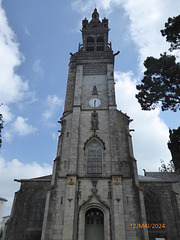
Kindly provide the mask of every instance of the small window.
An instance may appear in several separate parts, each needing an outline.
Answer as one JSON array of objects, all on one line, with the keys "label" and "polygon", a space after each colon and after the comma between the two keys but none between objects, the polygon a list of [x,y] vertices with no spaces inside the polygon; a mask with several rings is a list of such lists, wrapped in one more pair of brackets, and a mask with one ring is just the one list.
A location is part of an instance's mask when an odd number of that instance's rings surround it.
[{"label": "small window", "polygon": [[86,50],[89,51],[94,51],[94,47],[87,47]]},{"label": "small window", "polygon": [[97,51],[104,51],[104,46],[99,46],[98,48],[97,46]]},{"label": "small window", "polygon": [[66,169],[66,162],[68,161],[64,161],[64,169]]}]

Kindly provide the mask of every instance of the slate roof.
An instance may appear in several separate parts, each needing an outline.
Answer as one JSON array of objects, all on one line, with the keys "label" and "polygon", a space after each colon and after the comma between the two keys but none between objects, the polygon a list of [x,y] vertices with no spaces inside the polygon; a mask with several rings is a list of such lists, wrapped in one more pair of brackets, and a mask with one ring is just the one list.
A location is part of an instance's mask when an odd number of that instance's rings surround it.
[{"label": "slate roof", "polygon": [[52,176],[53,175],[46,175],[48,176],[36,177],[38,178],[24,179],[14,179],[14,181],[21,182],[34,182],[32,181],[37,182],[35,181],[39,182],[46,181],[44,182],[49,181],[50,183]]},{"label": "slate roof", "polygon": [[145,176],[139,175],[138,177],[140,182],[180,182],[180,175],[176,172],[145,172]]}]

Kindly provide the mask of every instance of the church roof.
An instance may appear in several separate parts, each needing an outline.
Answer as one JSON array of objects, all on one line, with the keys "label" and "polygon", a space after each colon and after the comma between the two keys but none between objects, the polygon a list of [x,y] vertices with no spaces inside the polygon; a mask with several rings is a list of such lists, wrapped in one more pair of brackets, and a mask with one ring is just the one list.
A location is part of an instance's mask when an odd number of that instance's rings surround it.
[{"label": "church roof", "polygon": [[166,181],[161,179],[161,178],[150,177],[146,176],[138,175],[139,182],[165,182],[163,181],[167,182]]},{"label": "church roof", "polygon": [[139,175],[138,177],[140,182],[178,182],[176,181],[180,182],[180,177],[178,173],[174,172],[148,172],[144,173],[146,174],[145,176]]},{"label": "church roof", "polygon": [[180,175],[176,172],[146,172],[146,176],[157,178],[160,178],[164,180],[179,181],[180,181]]},{"label": "church roof", "polygon": [[24,179],[14,179],[14,181],[21,182],[50,182],[52,177],[52,175],[48,175],[46,176],[38,177],[38,178]]}]

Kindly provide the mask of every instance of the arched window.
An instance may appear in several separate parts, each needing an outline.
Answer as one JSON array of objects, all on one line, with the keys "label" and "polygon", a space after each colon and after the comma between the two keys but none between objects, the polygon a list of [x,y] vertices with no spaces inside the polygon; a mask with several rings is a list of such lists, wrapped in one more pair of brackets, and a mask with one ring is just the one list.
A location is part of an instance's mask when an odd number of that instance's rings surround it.
[{"label": "arched window", "polygon": [[93,36],[88,36],[87,39],[87,45],[86,50],[89,51],[94,51],[94,47],[95,39]]},{"label": "arched window", "polygon": [[97,42],[104,42],[104,40],[102,36],[98,36],[97,38]]},{"label": "arched window", "polygon": [[87,43],[90,43],[91,41],[91,43],[95,41],[93,36],[88,36],[87,39]]},{"label": "arched window", "polygon": [[103,240],[104,238],[104,216],[102,211],[96,208],[94,208],[89,210],[88,210],[85,215],[85,240]]},{"label": "arched window", "polygon": [[88,173],[102,173],[102,148],[100,144],[97,140],[93,140],[93,142],[92,140],[88,146]]},{"label": "arched window", "polygon": [[104,40],[103,36],[98,36],[97,39],[97,51],[104,51]]}]

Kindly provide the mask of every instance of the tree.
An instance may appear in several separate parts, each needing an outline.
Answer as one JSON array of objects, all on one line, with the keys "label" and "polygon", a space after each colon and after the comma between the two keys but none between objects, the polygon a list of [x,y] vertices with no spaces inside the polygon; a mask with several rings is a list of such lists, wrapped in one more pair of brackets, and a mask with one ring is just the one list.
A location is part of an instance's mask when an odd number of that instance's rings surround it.
[{"label": "tree", "polygon": [[[175,111],[180,110],[180,64],[176,62],[175,56],[165,54],[161,54],[159,60],[153,57],[149,57],[145,60],[144,65],[147,69],[144,73],[144,77],[141,84],[137,85],[136,87],[139,92],[136,96],[143,110],[149,110],[154,109],[158,103],[161,103],[162,112],[169,109]],[[165,25],[165,29],[160,31],[164,37],[165,35],[167,41],[171,42],[171,46],[170,51],[180,49],[180,15],[173,18],[169,18],[167,23]]]},{"label": "tree", "polygon": [[179,16],[171,18],[168,18],[168,22],[166,23],[165,24],[165,29],[161,30],[162,36],[166,36],[166,41],[170,42],[171,44],[171,46],[169,50],[171,51],[175,50],[180,49],[180,14]]},{"label": "tree", "polygon": [[136,87],[140,92],[136,96],[143,110],[150,110],[155,108],[156,104],[161,103],[161,107],[163,111],[166,110],[171,109],[172,111],[176,111],[180,109],[180,64],[175,62],[175,57],[170,55],[162,54],[159,60],[153,57],[149,57],[145,60],[144,65],[147,69],[144,73],[144,77],[141,84],[137,85]]},{"label": "tree", "polygon": [[176,170],[180,171],[180,127],[178,127],[178,129],[169,130],[169,137],[170,139],[168,143],[168,147],[171,153],[172,157],[172,162],[173,160],[175,170]]},{"label": "tree", "polygon": [[161,172],[174,172],[175,170],[174,165],[172,160],[170,161],[169,162],[166,166],[165,162],[163,160],[159,161],[161,162],[161,167],[159,167],[158,171]]}]

